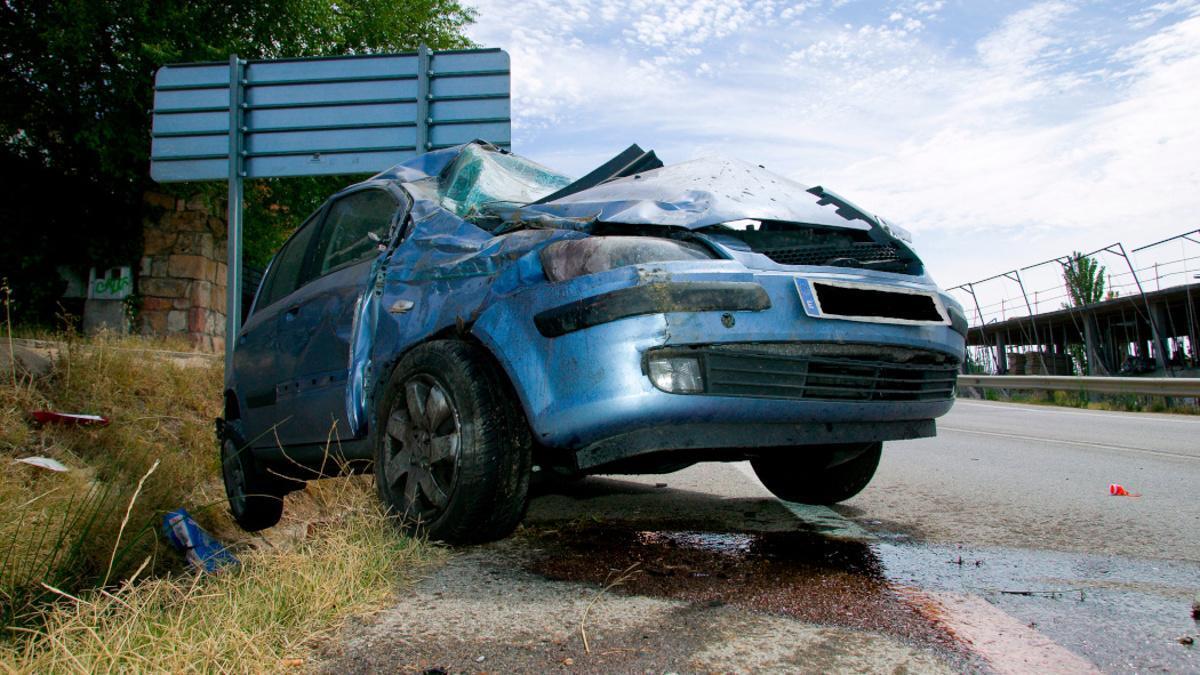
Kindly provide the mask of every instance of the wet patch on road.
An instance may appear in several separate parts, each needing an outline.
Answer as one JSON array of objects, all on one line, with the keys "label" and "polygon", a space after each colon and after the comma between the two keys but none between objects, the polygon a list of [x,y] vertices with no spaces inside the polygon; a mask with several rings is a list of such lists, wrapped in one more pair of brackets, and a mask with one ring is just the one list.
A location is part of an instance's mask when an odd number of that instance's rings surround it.
[{"label": "wet patch on road", "polygon": [[557,672],[586,673],[747,672],[917,672],[937,675],[963,671],[962,662],[945,658],[941,653],[868,631],[815,625],[770,613],[626,593],[602,593],[596,583],[553,582],[526,570],[535,554],[528,529],[523,535],[496,543],[459,550],[446,563],[399,597],[394,607],[350,624],[342,635],[323,646],[320,660],[312,670],[333,675],[385,672]]},{"label": "wet patch on road", "polygon": [[687,523],[656,523],[653,530],[638,525],[578,523],[529,531],[541,554],[529,560],[529,570],[553,580],[587,582],[605,586],[621,579],[609,592],[675,599],[715,607],[723,605],[781,615],[810,623],[883,633],[958,659],[968,658],[968,648],[936,618],[937,608],[891,580],[872,546],[864,542],[827,537],[815,531],[767,532],[715,532]]}]

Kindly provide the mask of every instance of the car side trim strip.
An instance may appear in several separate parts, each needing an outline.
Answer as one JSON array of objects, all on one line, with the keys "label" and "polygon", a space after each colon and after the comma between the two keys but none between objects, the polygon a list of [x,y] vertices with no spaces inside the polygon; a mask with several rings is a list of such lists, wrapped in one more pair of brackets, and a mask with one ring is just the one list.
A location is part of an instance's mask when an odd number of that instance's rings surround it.
[{"label": "car side trim strip", "polygon": [[722,311],[761,311],[771,308],[770,298],[763,287],[754,282],[657,282],[620,289],[574,302],[541,312],[534,317],[535,324],[541,334],[547,337],[557,337],[589,327],[633,316],[673,312]]}]

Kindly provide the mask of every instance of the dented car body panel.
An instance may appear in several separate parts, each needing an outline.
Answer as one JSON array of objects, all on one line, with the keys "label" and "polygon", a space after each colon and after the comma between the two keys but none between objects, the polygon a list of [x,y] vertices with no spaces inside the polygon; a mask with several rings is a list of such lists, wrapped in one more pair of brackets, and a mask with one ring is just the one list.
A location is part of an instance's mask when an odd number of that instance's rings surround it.
[{"label": "dented car body panel", "polygon": [[[938,289],[897,229],[822,188],[809,188],[750,164],[725,160],[701,160],[622,176],[543,204],[535,199],[570,187],[570,181],[480,142],[424,154],[364,183],[396,195],[396,215],[371,257],[303,284],[291,294],[262,307],[273,272],[269,269],[239,341],[226,391],[258,456],[270,462],[327,470],[328,438],[342,460],[368,460],[379,425],[376,395],[403,355],[423,341],[451,337],[482,344],[511,384],[539,449],[538,461],[572,472],[618,470],[639,456],[652,462],[627,466],[638,471],[777,447],[932,436],[935,420],[952,406],[955,372],[963,357],[965,322],[956,303]],[[305,297],[292,319],[279,308]],[[685,368],[690,379],[662,372],[664,368]],[[507,189],[520,199],[492,199]]]}]

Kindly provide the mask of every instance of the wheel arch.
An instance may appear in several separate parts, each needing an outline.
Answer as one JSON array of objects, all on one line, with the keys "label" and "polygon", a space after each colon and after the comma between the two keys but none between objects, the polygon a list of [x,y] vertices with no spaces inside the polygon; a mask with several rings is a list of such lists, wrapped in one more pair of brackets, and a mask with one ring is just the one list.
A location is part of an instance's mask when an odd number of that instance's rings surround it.
[{"label": "wheel arch", "polygon": [[462,327],[451,326],[433,333],[398,352],[383,365],[373,383],[372,393],[368,403],[370,414],[370,433],[373,440],[379,428],[379,421],[384,413],[380,408],[382,404],[382,392],[395,371],[406,356],[418,347],[433,342],[444,340],[455,340],[473,345],[484,355],[499,376],[509,395],[514,397],[518,403],[517,407],[526,425],[530,426],[530,415],[525,398],[511,373],[504,362],[486,341],[473,332],[470,324]]},{"label": "wheel arch", "polygon": [[223,417],[226,422],[242,419],[240,406],[240,402],[236,393],[233,389],[226,389],[224,392]]}]

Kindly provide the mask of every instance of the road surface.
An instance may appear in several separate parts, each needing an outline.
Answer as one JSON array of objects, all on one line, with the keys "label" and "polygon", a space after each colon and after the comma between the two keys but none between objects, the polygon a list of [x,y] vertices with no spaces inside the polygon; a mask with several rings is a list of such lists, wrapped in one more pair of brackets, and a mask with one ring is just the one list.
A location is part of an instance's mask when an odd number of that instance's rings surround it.
[{"label": "road surface", "polygon": [[[1181,643],[1187,634],[1200,644],[1200,625],[1191,618],[1191,602],[1200,589],[1200,417],[1100,412],[962,400],[939,423],[938,438],[887,444],[876,479],[860,496],[832,508],[789,505],[769,496],[746,463],[700,465],[667,476],[597,477],[536,497],[519,533],[505,542],[462,550],[396,605],[328,646],[326,672],[412,671],[737,672],[921,671],[1051,672],[1199,671],[1200,647]],[[1118,482],[1141,497],[1110,497],[1108,484]]]},{"label": "road surface", "polygon": [[[930,541],[1023,546],[1085,552],[1174,559],[1200,562],[1200,416],[1124,413],[960,400],[940,422],[938,438],[887,444],[876,481],[856,499],[849,501],[843,513],[891,522]],[[1110,497],[1108,486],[1115,482],[1142,496],[1134,499]]]}]

